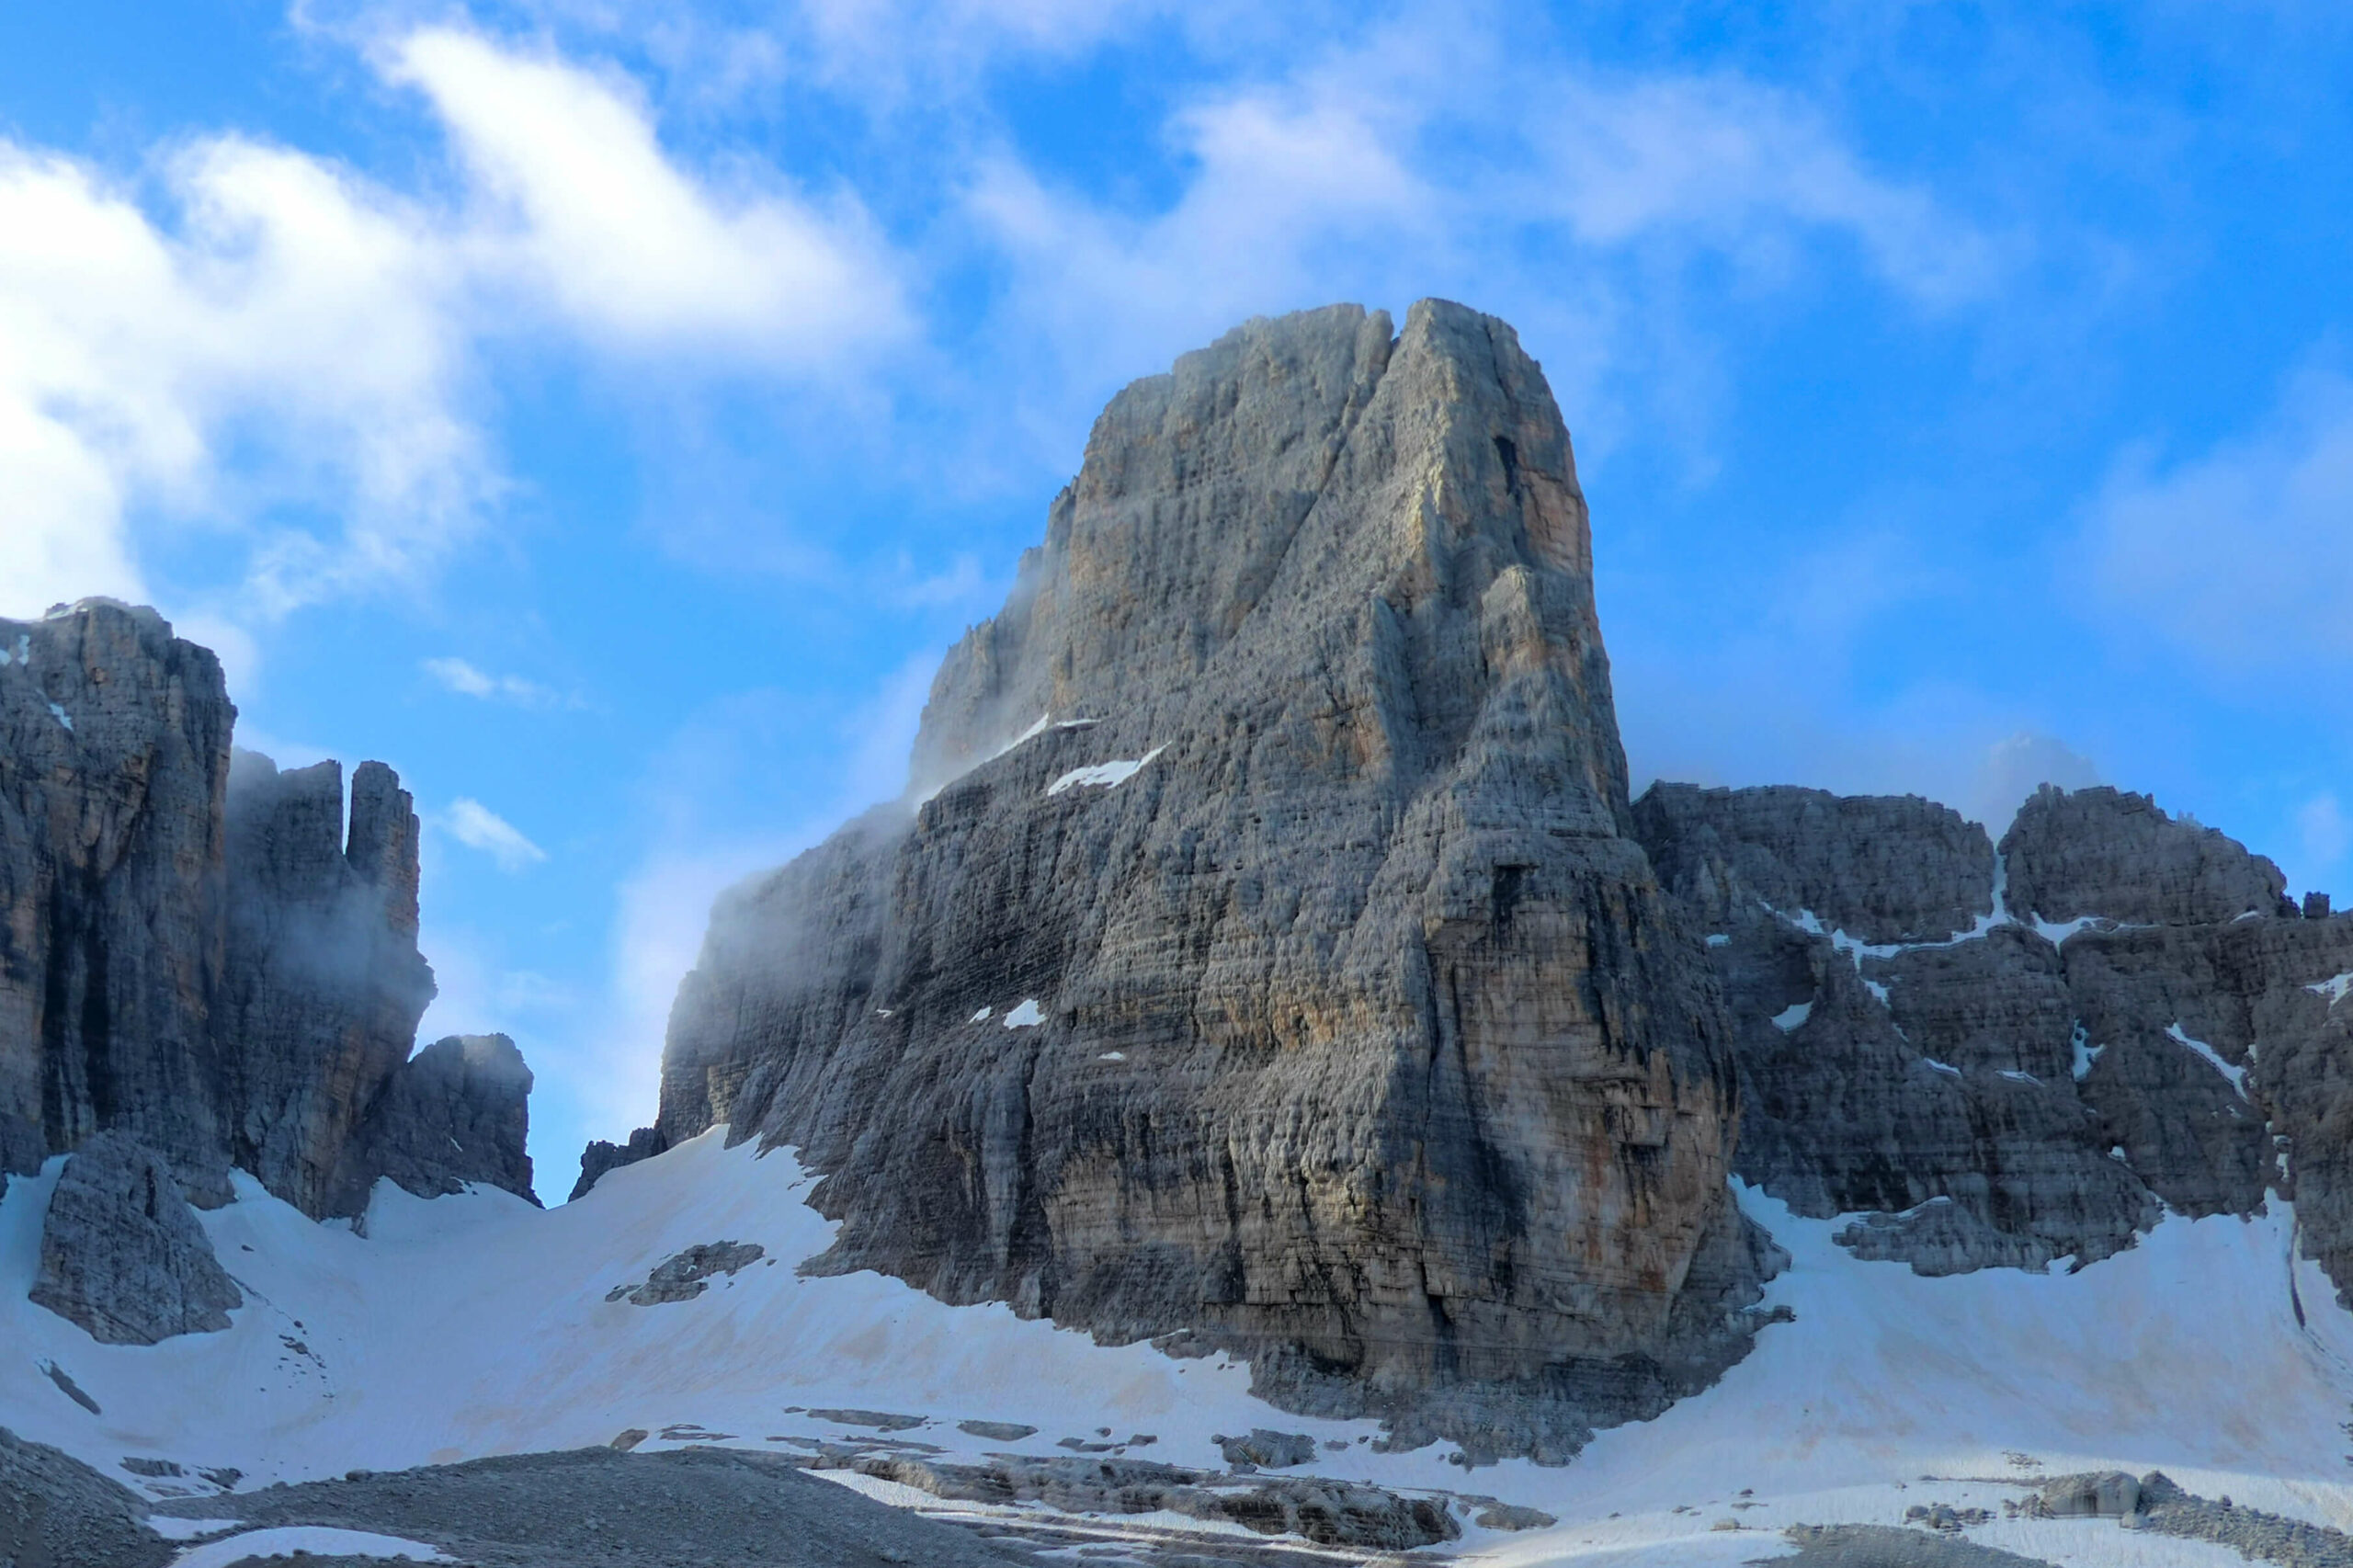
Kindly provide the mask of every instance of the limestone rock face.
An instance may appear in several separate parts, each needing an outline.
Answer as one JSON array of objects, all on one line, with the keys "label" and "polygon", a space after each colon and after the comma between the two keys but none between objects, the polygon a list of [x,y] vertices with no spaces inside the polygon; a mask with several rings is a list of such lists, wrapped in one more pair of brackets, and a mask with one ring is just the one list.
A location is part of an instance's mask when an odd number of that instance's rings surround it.
[{"label": "limestone rock face", "polygon": [[[1638,826],[1667,884],[1702,926],[1732,1011],[1745,1109],[1737,1169],[1804,1214],[1862,1213],[1839,1237],[1862,1256],[1906,1260],[1924,1273],[2099,1259],[2128,1244],[2167,1207],[2193,1215],[2253,1212],[2272,1190],[2297,1198],[2307,1246],[2341,1284],[2353,1278],[2353,1165],[2344,1155],[2353,1114],[2346,1047],[2353,1013],[2333,1008],[2353,967],[2353,920],[2304,919],[2280,898],[2277,870],[2219,834],[2169,818],[2143,796],[2045,789],[2024,806],[1995,857],[1981,828],[1919,800],[1822,803],[1811,790],[1725,790],[1659,784],[1634,805]],[[1953,899],[1951,878],[1972,866],[1985,878],[1975,899]],[[1881,870],[1828,896],[1865,863]],[[1790,888],[1823,901],[1791,907]]]},{"label": "limestone rock face", "polygon": [[2108,1256],[2156,1218],[2157,1203],[2132,1170],[2109,1157],[2072,1073],[2075,1011],[2058,949],[2029,928],[1995,923],[1995,854],[1983,829],[1918,797],[1839,799],[1797,789],[1710,790],[1659,783],[1633,809],[1660,875],[1701,925],[1733,1014],[1745,1110],[1737,1170],[1804,1215],[1865,1212],[1872,1221],[1846,1233],[1862,1256],[1905,1259],[1927,1274]]},{"label": "limestone rock face", "polygon": [[998,1299],[1117,1341],[1181,1332],[1252,1355],[1261,1389],[1301,1408],[1382,1410],[1408,1439],[1446,1434],[1480,1451],[1565,1455],[1593,1423],[1647,1412],[1709,1379],[1745,1346],[1761,1261],[1726,1188],[1738,1118],[1728,1029],[1716,983],[1635,838],[1591,580],[1586,517],[1564,428],[1540,371],[1501,322],[1426,301],[1393,338],[1387,317],[1346,307],[1250,324],[1112,401],[1002,612],[960,642],[937,677],[913,760],[920,807],[885,807],[723,901],[672,1015],[657,1138],[672,1143],[717,1122],[799,1150],[825,1177],[813,1200],[846,1224],[827,1267],[885,1269],[953,1301]]},{"label": "limestone rock face", "polygon": [[42,1231],[40,1273],[28,1298],[78,1324],[102,1344],[152,1345],[182,1334],[222,1331],[230,1326],[229,1311],[244,1304],[165,1163],[123,1132],[97,1133],[65,1161],[50,1203]]},{"label": "limestone rock face", "polygon": [[2284,912],[2285,878],[2277,867],[2215,830],[2172,819],[2148,797],[2103,787],[2063,792],[2047,784],[2023,806],[2001,845],[2008,868],[2007,903],[2019,915],[2059,924],[2087,915],[2127,924],[2201,925],[2229,921],[2249,912],[2268,915]]},{"label": "limestone rock face", "polygon": [[24,1568],[164,1568],[182,1553],[180,1547],[160,1536],[145,1521],[147,1503],[118,1482],[93,1470],[54,1448],[25,1440],[0,1426],[0,1562]]},{"label": "limestone rock face", "polygon": [[73,611],[32,623],[0,619],[0,1165],[23,1173],[106,1128],[128,1131],[167,1160],[181,1181],[204,1202],[226,1200],[226,1129],[219,1116],[226,1082],[208,1013],[222,972],[225,884],[222,812],[233,710],[213,654],[176,638],[158,614],[92,600]]},{"label": "limestone rock face", "polygon": [[[408,1062],[416,1023],[435,987],[417,946],[417,819],[392,770],[370,761],[353,772],[348,831],[337,764],[280,773],[267,758],[230,750],[234,714],[212,654],[175,636],[156,612],[94,598],[32,622],[0,621],[0,1171],[26,1172],[107,1131],[126,1132],[161,1158],[191,1200],[213,1206],[229,1199],[228,1170],[240,1166],[311,1215],[354,1211],[381,1173],[422,1192],[480,1178],[529,1191],[520,1129],[529,1074],[492,1052],[456,1075],[467,1103],[452,1101],[442,1061]],[[434,1138],[467,1145],[440,1161]]]},{"label": "limestone rock face", "polygon": [[1840,797],[1822,790],[1785,786],[1733,790],[1662,784],[1646,791],[1636,808],[1639,833],[1665,881],[1713,933],[1751,918],[1761,903],[1798,922],[1809,916],[1867,945],[1941,940],[1993,915],[1994,849],[1982,830],[1949,809],[1916,797]]}]

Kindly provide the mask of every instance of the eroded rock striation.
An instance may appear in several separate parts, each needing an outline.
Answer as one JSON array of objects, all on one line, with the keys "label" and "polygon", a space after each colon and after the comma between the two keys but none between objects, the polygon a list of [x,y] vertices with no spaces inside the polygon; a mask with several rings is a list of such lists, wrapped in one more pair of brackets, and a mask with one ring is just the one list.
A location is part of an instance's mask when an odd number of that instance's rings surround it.
[{"label": "eroded rock striation", "polygon": [[733,1135],[792,1144],[825,1177],[813,1201],[846,1223],[823,1267],[885,1269],[956,1302],[995,1298],[1119,1341],[1181,1332],[1252,1356],[1260,1388],[1297,1408],[1383,1411],[1407,1441],[1444,1434],[1478,1451],[1565,1455],[1593,1424],[1655,1410],[1743,1352],[1762,1262],[1726,1187],[1737,1118],[1727,1026],[1715,983],[1635,839],[1592,584],[1586,507],[1557,407],[1508,326],[1460,307],[1427,301],[1404,324],[1346,306],[1248,324],[1112,401],[1003,610],[949,653],[914,748],[919,807],[884,807],[723,903],[673,1014],[654,1144],[730,1122]]},{"label": "eroded rock striation", "polygon": [[529,1076],[513,1052],[468,1040],[410,1059],[417,1020],[435,988],[417,946],[417,817],[392,769],[371,761],[354,770],[347,824],[338,764],[280,772],[266,758],[230,748],[235,713],[213,655],[176,637],[155,611],[94,598],[28,622],[0,620],[0,1171],[26,1172],[108,1131],[137,1139],[199,1206],[226,1202],[234,1167],[313,1216],[357,1213],[381,1176],[426,1195],[481,1179],[529,1194],[523,1104]]},{"label": "eroded rock striation", "polygon": [[2276,868],[2219,834],[2112,790],[2040,790],[2021,808],[1997,850],[1980,826],[1919,799],[1840,799],[1798,789],[1710,790],[1660,783],[1634,805],[1635,821],[1661,876],[1702,929],[1732,1011],[1744,1108],[1738,1171],[1808,1215],[1862,1214],[1841,1236],[1862,1256],[1903,1259],[1927,1273],[2099,1259],[2128,1244],[2166,1208],[2194,1215],[2252,1212],[2274,1191],[2297,1198],[2307,1246],[2341,1283],[2352,1278],[2346,1161],[2347,1038],[2353,1009],[2335,1009],[2353,964],[2353,920],[2301,917]]}]

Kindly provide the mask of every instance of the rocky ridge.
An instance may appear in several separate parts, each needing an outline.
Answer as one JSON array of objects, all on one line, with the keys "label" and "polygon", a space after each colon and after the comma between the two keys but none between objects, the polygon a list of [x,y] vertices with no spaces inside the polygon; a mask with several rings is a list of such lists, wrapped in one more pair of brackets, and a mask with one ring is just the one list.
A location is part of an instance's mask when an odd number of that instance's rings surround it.
[{"label": "rocky ridge", "polygon": [[1918,798],[1844,800],[1792,787],[1727,790],[1661,783],[1634,805],[1639,830],[1664,881],[1701,928],[1733,1017],[1744,1113],[1737,1171],[1805,1215],[1860,1214],[1844,1237],[1862,1256],[1905,1259],[1924,1273],[2094,1261],[2127,1245],[2166,1208],[2192,1215],[2254,1212],[2272,1192],[2297,1199],[2307,1247],[2341,1284],[2349,1280],[2343,1069],[2353,1012],[2336,1007],[2353,967],[2353,920],[2302,917],[2276,867],[2212,830],[2168,816],[2145,797],[2102,788],[2066,793],[2046,787],[2025,803],[1996,848],[1981,826]]},{"label": "rocky ridge", "polygon": [[[392,769],[371,761],[354,770],[347,824],[339,764],[281,772],[267,758],[231,748],[235,712],[213,654],[177,637],[155,611],[92,598],[30,622],[0,620],[0,1180],[79,1149],[59,1192],[142,1194],[105,1239],[99,1212],[76,1197],[55,1219],[88,1245],[144,1246],[150,1269],[176,1270],[182,1228],[147,1210],[226,1202],[234,1168],[313,1217],[358,1214],[381,1176],[426,1197],[485,1180],[530,1196],[524,1137],[529,1074],[503,1037],[462,1037],[410,1055],[434,979],[416,946],[418,818]],[[101,1138],[108,1134],[153,1153],[162,1177],[127,1176],[142,1157]],[[77,1184],[75,1166],[112,1172],[101,1188]]]}]

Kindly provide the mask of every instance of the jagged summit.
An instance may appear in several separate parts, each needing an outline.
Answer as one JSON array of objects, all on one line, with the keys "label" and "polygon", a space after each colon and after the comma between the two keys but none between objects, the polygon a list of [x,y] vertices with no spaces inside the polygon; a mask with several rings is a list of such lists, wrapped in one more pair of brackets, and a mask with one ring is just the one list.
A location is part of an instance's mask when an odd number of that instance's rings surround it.
[{"label": "jagged summit", "polygon": [[1593,590],[1586,509],[1559,410],[1508,325],[1453,304],[1425,301],[1403,324],[1352,306],[1251,323],[1112,400],[1003,611],[960,642],[936,679],[914,758],[918,786],[948,778],[913,815],[883,810],[723,903],[673,1015],[656,1144],[729,1121],[735,1135],[793,1144],[827,1177],[815,1200],[847,1222],[829,1267],[884,1268],[952,1301],[999,1299],[1118,1340],[1181,1332],[1252,1355],[1263,1387],[1299,1404],[1371,1404],[1487,1451],[1568,1452],[1590,1423],[1655,1409],[1740,1353],[1761,1262],[1724,1185],[1734,1130],[1726,1025],[1714,986],[1635,843]]}]

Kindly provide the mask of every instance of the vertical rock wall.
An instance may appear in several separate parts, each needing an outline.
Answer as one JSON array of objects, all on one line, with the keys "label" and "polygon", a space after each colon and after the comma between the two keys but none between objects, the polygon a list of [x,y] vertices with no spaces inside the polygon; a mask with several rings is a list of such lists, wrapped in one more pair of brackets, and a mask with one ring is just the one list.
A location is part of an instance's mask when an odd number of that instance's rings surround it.
[{"label": "vertical rock wall", "polygon": [[127,1130],[165,1157],[192,1196],[216,1202],[226,1199],[222,1073],[209,1011],[223,968],[225,873],[222,812],[233,710],[213,654],[177,639],[156,613],[96,601],[37,623],[0,620],[0,1165],[20,1172],[107,1128]]},{"label": "vertical rock wall", "polygon": [[418,1021],[436,991],[430,969],[417,950],[417,824],[409,796],[381,763],[365,763],[354,773],[349,827],[346,830],[341,767],[332,761],[280,773],[267,758],[240,750],[234,756],[228,796],[229,918],[222,1020],[242,1114],[232,1131],[234,1162],[309,1212],[322,1213],[348,1195],[336,1191],[360,1119],[411,1051]]},{"label": "vertical rock wall", "polygon": [[1408,1436],[1450,1435],[1479,1452],[1567,1453],[1592,1422],[1645,1413],[1709,1379],[1745,1346],[1760,1262],[1725,1186],[1737,1118],[1726,1023],[1713,982],[1634,839],[1592,583],[1586,512],[1564,429],[1539,370],[1499,321],[1425,301],[1393,339],[1388,318],[1347,307],[1251,324],[1113,400],[1002,614],[968,635],[940,670],[914,753],[920,809],[886,808],[722,903],[674,1012],[654,1145],[713,1124],[796,1146],[825,1176],[815,1201],[846,1222],[830,1267],[887,1269],[951,1301],[998,1299],[1117,1340],[1182,1332],[1253,1355],[1261,1388],[1302,1406],[1383,1409]]}]

